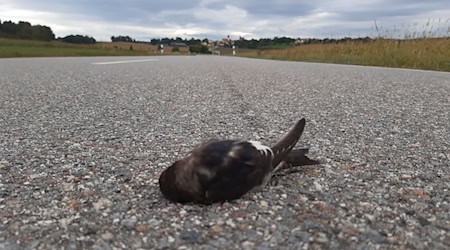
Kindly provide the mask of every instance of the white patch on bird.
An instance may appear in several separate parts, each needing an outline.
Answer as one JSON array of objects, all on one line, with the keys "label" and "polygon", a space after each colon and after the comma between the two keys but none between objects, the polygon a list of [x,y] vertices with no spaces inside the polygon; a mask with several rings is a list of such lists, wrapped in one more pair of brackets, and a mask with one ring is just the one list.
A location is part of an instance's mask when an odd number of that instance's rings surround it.
[{"label": "white patch on bird", "polygon": [[241,150],[242,146],[241,148],[241,145],[237,144],[238,145],[233,145],[229,153],[228,154],[229,157],[234,158],[238,158],[238,156],[236,152],[240,150]]},{"label": "white patch on bird", "polygon": [[263,154],[266,155],[270,153],[270,156],[273,157],[273,152],[271,148],[267,146],[263,145],[258,141],[249,141],[250,144],[259,151]]},{"label": "white patch on bird", "polygon": [[210,179],[214,177],[214,173],[209,169],[204,167],[200,167],[198,168],[197,169],[198,173],[205,176]]}]

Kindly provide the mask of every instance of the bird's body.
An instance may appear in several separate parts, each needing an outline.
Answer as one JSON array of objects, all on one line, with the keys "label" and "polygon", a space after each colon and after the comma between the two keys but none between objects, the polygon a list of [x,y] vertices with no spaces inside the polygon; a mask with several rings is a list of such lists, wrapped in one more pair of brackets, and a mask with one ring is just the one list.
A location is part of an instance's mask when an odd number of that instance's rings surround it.
[{"label": "bird's body", "polygon": [[306,150],[292,150],[299,139],[306,123],[303,118],[280,140],[272,147],[265,146],[256,141],[236,140],[211,140],[196,146],[188,156],[176,162],[162,173],[159,180],[160,188],[165,197],[172,201],[181,202],[211,203],[232,200],[239,198],[246,193],[255,188],[263,186],[269,181],[274,172],[287,166],[296,166],[317,164],[318,162],[305,157]]}]

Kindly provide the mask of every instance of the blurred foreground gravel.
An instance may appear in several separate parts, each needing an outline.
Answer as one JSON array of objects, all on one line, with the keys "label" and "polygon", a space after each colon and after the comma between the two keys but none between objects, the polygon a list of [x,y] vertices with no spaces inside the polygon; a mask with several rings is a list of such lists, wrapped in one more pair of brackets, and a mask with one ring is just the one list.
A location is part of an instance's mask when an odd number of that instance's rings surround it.
[{"label": "blurred foreground gravel", "polygon": [[[157,60],[124,64],[93,65],[94,62],[150,59],[146,58],[70,58],[0,59],[0,249],[300,249],[377,249],[450,249],[450,73],[444,73],[336,65],[285,62],[208,56],[177,57],[151,57]],[[193,145],[211,137],[256,139],[268,144],[274,143],[297,119],[307,118],[307,125],[299,146],[310,147],[310,156],[321,161],[322,165],[302,168],[294,173],[282,173],[263,192],[254,193],[236,201],[208,206],[174,204],[165,200],[160,193],[157,181],[161,171],[191,150]]]}]

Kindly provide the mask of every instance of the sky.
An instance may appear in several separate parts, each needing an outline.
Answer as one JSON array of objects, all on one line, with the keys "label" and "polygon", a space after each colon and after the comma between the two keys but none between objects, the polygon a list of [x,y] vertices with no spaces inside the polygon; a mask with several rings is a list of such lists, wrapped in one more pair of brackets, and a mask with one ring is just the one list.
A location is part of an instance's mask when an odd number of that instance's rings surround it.
[{"label": "sky", "polygon": [[93,36],[97,41],[110,41],[111,36],[129,36],[136,40],[147,41],[153,38],[207,38],[216,40],[229,36],[233,39],[244,38],[269,38],[285,36],[295,38],[325,38],[358,37],[384,35],[400,38],[415,32],[450,35],[450,0],[307,0],[274,0],[270,1],[258,0],[164,0],[158,1],[147,0],[0,0],[0,21],[27,21],[34,25],[38,24],[49,26],[58,38],[73,34]]}]

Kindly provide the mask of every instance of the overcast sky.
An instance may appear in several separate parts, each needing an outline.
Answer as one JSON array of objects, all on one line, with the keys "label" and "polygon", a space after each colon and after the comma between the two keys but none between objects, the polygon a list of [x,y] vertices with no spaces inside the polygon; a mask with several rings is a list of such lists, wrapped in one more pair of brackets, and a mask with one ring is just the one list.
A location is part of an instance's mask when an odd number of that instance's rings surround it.
[{"label": "overcast sky", "polygon": [[[329,38],[368,36],[387,33],[402,36],[406,32],[432,31],[433,33],[450,34],[450,0],[306,0],[275,0],[271,1],[257,0],[164,0],[158,1],[146,0],[0,0],[0,20],[17,22],[22,20],[51,27],[57,37],[61,37],[72,34],[78,34],[91,36],[98,40],[109,41],[111,36],[126,35],[138,40],[148,40],[152,38],[171,37],[220,39],[229,35],[236,40],[240,36],[247,38],[272,38],[276,36]],[[375,19],[379,32],[375,27]]]}]

